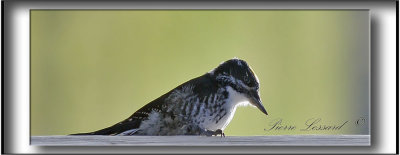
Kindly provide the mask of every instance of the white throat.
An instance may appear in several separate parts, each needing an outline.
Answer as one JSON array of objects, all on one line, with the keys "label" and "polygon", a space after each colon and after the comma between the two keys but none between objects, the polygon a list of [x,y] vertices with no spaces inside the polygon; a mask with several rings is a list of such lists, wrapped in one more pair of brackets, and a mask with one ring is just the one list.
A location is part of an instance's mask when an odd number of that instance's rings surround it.
[{"label": "white throat", "polygon": [[229,94],[229,96],[227,100],[228,105],[233,106],[231,107],[244,106],[249,105],[249,101],[247,97],[245,95],[238,92],[231,87],[229,86],[228,85],[226,90],[227,90]]},{"label": "white throat", "polygon": [[227,100],[225,105],[227,110],[231,112],[227,112],[231,115],[228,115],[226,120],[222,128],[220,129],[224,130],[233,118],[234,115],[237,107],[240,106],[245,106],[249,105],[249,102],[247,98],[243,94],[239,93],[232,88],[233,87],[228,86],[227,89],[229,96]]}]

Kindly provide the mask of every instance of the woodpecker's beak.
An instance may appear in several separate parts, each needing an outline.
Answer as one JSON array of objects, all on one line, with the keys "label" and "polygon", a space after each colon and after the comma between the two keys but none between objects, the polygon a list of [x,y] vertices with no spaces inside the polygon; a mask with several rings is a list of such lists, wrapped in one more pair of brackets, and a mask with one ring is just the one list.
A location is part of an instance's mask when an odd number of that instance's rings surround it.
[{"label": "woodpecker's beak", "polygon": [[249,96],[250,102],[251,104],[255,106],[265,114],[268,115],[268,114],[263,105],[262,106],[262,102],[257,91],[251,91]]}]

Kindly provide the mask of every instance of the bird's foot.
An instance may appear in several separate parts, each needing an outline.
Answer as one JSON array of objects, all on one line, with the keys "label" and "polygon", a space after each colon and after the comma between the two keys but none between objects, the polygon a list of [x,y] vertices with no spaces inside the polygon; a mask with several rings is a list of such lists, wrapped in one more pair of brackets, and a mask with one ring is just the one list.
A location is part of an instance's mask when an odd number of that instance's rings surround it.
[{"label": "bird's foot", "polygon": [[225,135],[221,129],[217,129],[215,132],[215,136],[217,136],[219,133],[221,136],[222,138],[222,136],[225,137]]},{"label": "bird's foot", "polygon": [[221,137],[225,137],[225,135],[221,129],[217,129],[216,131],[206,130],[206,131],[205,135],[208,136],[216,136],[221,135]]}]

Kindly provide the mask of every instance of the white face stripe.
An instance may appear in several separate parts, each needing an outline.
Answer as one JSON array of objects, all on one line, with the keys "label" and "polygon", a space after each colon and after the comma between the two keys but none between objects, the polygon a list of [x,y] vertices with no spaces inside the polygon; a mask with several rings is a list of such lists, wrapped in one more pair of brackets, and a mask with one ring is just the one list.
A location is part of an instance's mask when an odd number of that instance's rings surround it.
[{"label": "white face stripe", "polygon": [[248,90],[254,89],[258,88],[256,86],[254,87],[250,87],[246,85],[243,81],[236,79],[231,76],[222,75],[218,75],[216,78],[217,80],[224,79],[229,79],[229,81],[231,81],[235,83]]}]

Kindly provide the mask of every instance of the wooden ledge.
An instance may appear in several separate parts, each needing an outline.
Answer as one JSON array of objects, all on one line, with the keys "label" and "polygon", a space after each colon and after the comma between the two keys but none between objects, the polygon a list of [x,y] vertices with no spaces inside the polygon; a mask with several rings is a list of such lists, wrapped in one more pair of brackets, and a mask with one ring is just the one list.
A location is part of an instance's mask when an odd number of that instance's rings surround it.
[{"label": "wooden ledge", "polygon": [[31,145],[44,146],[115,146],[113,145],[120,146],[370,146],[370,135],[280,135],[278,136],[228,136],[224,137],[216,136],[211,137],[197,136],[31,136]]}]

